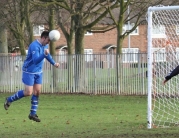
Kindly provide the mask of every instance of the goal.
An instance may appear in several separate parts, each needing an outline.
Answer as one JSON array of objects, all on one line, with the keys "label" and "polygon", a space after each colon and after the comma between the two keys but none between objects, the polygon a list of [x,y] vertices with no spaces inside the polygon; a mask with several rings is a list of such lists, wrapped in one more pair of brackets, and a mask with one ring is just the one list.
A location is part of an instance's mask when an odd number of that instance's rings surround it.
[{"label": "goal", "polygon": [[147,123],[148,128],[167,127],[179,126],[179,76],[175,76],[164,85],[163,84],[166,75],[176,67],[179,65],[179,6],[163,6],[159,6],[149,7],[147,16],[148,26],[148,84],[148,113],[147,117],[148,121]]}]

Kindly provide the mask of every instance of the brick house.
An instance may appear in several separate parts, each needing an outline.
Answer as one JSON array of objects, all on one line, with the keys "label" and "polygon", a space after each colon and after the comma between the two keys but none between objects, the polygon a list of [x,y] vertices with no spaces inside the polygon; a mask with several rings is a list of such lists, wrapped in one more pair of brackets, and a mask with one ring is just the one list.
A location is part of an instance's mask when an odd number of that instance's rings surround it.
[{"label": "brick house", "polygon": [[[87,32],[85,35],[84,40],[84,53],[86,54],[90,54],[109,53],[114,53],[116,48],[117,38],[117,31],[115,28],[107,32],[101,33],[91,33]],[[138,26],[136,30],[124,39],[122,52],[126,52],[129,47],[130,49],[130,51],[133,52],[147,52],[147,27],[144,23],[144,25],[140,24],[142,25]],[[66,40],[62,32],[59,30],[61,35],[60,39],[56,42],[55,43],[57,51],[57,54],[63,54],[67,53],[67,45]],[[37,37],[38,37],[43,29],[44,29],[43,26],[36,26],[36,30],[34,30],[36,38]]]}]

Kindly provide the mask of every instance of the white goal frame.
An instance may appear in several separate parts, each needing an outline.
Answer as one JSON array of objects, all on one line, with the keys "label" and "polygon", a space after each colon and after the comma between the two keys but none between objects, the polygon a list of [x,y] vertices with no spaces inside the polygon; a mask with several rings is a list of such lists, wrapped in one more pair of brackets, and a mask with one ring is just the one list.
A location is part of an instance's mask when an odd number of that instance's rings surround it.
[{"label": "white goal frame", "polygon": [[152,16],[153,12],[163,10],[178,10],[179,8],[179,6],[165,6],[159,7],[155,6],[157,7],[149,7],[148,10],[147,18],[148,22],[148,37],[147,35],[148,43],[148,57],[147,55],[148,61],[147,60],[148,64],[148,73],[147,71],[148,77],[148,97],[147,99],[148,103],[147,107],[148,105],[147,112],[147,126],[149,129],[153,127],[152,124],[153,124],[152,115],[152,85],[153,73],[152,75],[153,64],[152,47],[153,47],[152,44]]}]

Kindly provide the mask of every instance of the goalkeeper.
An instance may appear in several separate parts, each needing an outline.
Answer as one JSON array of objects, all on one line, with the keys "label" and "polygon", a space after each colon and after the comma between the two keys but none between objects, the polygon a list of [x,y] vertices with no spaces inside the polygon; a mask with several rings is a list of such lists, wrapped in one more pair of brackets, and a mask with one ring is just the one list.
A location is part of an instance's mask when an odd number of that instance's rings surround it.
[{"label": "goalkeeper", "polygon": [[164,81],[163,82],[164,86],[165,84],[165,83],[173,77],[179,74],[179,66],[178,66],[172,71],[170,72],[172,73],[170,73],[166,76]]},{"label": "goalkeeper", "polygon": [[20,90],[14,94],[10,96],[5,99],[4,107],[7,111],[11,103],[24,97],[32,95],[31,100],[31,107],[29,116],[29,119],[34,121],[39,122],[41,121],[38,117],[36,113],[38,108],[38,104],[41,87],[42,83],[42,79],[43,75],[42,70],[44,62],[44,59],[47,59],[53,66],[58,67],[59,67],[59,63],[56,63],[52,58],[50,54],[49,55],[48,45],[50,41],[49,36],[49,32],[47,31],[43,31],[40,38],[36,40],[31,43],[28,49],[28,53],[24,62],[22,69],[22,81],[24,84],[24,90]]}]

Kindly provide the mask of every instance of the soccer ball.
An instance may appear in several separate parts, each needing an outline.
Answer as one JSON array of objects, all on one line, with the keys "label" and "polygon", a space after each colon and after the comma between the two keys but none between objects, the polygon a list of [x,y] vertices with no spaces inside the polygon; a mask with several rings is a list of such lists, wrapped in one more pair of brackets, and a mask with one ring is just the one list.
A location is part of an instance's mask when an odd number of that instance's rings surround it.
[{"label": "soccer ball", "polygon": [[51,32],[50,30],[49,37],[51,41],[56,41],[60,39],[60,32],[57,30],[52,30]]}]

